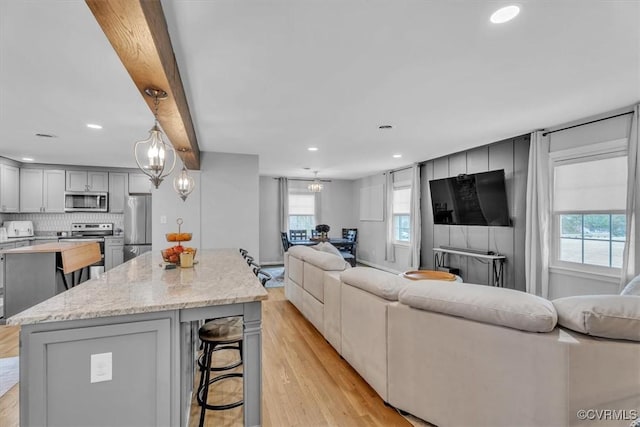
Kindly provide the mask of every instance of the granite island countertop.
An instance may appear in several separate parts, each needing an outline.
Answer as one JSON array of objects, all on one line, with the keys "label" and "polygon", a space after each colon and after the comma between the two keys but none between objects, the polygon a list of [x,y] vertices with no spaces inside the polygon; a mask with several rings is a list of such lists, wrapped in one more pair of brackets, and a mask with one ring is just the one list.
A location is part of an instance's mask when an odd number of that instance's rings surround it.
[{"label": "granite island countertop", "polygon": [[179,268],[167,270],[160,267],[162,259],[159,253],[148,252],[73,288],[32,307],[6,320],[9,325],[41,323],[115,316],[248,302],[264,300],[268,299],[268,294],[237,249],[217,249],[213,250],[198,250],[196,258],[197,264],[192,268]]}]

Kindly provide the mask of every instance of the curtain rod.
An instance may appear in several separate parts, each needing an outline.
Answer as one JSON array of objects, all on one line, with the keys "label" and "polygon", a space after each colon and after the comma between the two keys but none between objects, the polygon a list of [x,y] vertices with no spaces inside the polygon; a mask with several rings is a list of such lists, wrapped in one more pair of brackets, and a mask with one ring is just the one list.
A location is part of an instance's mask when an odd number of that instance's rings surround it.
[{"label": "curtain rod", "polygon": [[[312,182],[316,179],[308,178],[310,179],[296,178],[286,178],[290,181],[303,181]],[[332,180],[328,179],[318,179],[318,181],[323,182],[332,182]],[[273,177],[273,179],[277,180],[281,179],[278,177]]]},{"label": "curtain rod", "polygon": [[586,125],[606,120],[623,116],[631,114],[633,114],[633,111],[630,111],[630,112],[618,114],[613,116],[603,118],[594,120],[584,123],[571,126],[543,133],[542,136],[545,136],[549,134],[574,128],[577,127]]},{"label": "curtain rod", "polygon": [[393,173],[398,172],[404,170],[411,169],[414,165],[421,166],[425,164],[427,162],[425,161],[420,161],[422,162],[417,162],[411,165],[394,169],[387,171],[383,172],[382,175],[384,175],[389,172]]}]

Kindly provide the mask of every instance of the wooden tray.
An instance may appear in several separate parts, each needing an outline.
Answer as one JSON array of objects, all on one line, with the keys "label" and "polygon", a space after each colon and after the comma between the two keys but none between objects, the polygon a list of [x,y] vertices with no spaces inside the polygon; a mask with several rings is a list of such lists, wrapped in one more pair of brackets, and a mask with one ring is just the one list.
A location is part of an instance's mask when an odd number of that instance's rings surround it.
[{"label": "wooden tray", "polygon": [[452,281],[456,281],[456,276],[450,273],[440,271],[428,270],[416,270],[412,271],[408,271],[403,273],[401,276],[412,280],[431,280]]}]

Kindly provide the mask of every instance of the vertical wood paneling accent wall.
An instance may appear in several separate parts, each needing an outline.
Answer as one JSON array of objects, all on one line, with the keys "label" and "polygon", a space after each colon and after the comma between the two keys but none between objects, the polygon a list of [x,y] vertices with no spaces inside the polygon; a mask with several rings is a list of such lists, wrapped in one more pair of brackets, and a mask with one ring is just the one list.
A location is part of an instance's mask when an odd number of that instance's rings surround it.
[{"label": "vertical wood paneling accent wall", "polygon": [[[489,250],[505,255],[507,259],[505,266],[505,287],[521,290],[525,291],[524,257],[525,233],[526,183],[530,135],[525,135],[428,161],[422,167],[421,175],[422,183],[422,213],[423,217],[421,263],[425,268],[431,269],[435,267],[433,248],[445,245],[466,248]],[[512,227],[455,226],[434,224],[429,185],[429,181],[458,175],[490,171],[491,170],[505,169],[506,188]],[[491,265],[484,260],[467,257],[448,255],[448,266],[460,269],[464,281],[470,283],[489,284],[492,276]]]}]

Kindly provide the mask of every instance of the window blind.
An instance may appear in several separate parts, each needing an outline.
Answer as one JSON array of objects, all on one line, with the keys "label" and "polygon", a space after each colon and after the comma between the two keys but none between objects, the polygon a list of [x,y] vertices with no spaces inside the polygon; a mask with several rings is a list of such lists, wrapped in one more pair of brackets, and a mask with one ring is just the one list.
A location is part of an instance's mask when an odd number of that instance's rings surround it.
[{"label": "window blind", "polygon": [[576,163],[557,165],[554,169],[554,188],[553,209],[557,212],[585,212],[626,210],[627,157],[613,157]]},{"label": "window blind", "polygon": [[314,210],[315,202],[315,194],[289,194],[289,215],[314,215],[315,209]]},{"label": "window blind", "polygon": [[411,196],[411,188],[405,188],[401,189],[395,189],[393,195],[393,214],[410,214]]}]

